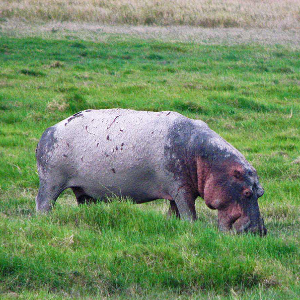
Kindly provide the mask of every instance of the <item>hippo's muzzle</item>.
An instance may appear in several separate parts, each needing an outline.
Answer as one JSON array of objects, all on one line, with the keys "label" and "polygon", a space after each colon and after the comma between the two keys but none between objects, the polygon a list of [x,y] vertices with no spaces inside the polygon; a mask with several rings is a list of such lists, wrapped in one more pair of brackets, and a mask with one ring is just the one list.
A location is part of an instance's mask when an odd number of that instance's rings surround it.
[{"label": "hippo's muzzle", "polygon": [[258,222],[259,223],[255,225],[251,224],[251,223],[250,219],[243,220],[238,219],[237,221],[233,223],[232,227],[235,232],[239,234],[243,233],[247,233],[247,232],[255,234],[259,234],[260,236],[264,236],[267,234],[267,230],[264,224],[264,222],[263,218],[260,218]]},{"label": "hippo's muzzle", "polygon": [[219,226],[218,226],[220,231],[228,231],[232,230],[238,234],[247,233],[259,234],[260,236],[264,236],[267,234],[267,230],[264,224],[264,220],[261,217],[258,223],[258,224],[253,225],[248,217],[247,219],[241,217],[234,222],[235,223],[230,223],[226,225],[222,222],[221,223],[219,219]]},{"label": "hippo's muzzle", "polygon": [[247,233],[259,234],[260,236],[264,236],[267,234],[267,230],[264,224],[264,221],[260,214],[258,205],[257,198],[253,197],[247,201],[241,201],[244,203],[233,203],[229,209],[219,210],[218,213],[218,220],[219,230],[224,231],[228,231],[232,230],[239,234],[243,233]]}]

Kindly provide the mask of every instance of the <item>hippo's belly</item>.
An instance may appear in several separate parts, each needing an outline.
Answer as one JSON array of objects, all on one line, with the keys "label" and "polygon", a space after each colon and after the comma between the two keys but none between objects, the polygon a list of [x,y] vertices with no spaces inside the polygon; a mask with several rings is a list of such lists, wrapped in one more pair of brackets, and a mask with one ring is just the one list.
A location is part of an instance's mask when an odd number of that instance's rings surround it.
[{"label": "hippo's belly", "polygon": [[169,186],[169,179],[165,176],[159,176],[156,170],[147,168],[144,165],[133,168],[110,168],[104,169],[100,168],[95,172],[89,172],[88,177],[86,172],[80,173],[74,178],[70,178],[69,186],[78,186],[82,188],[86,194],[96,199],[103,199],[110,196],[127,197],[131,198],[136,203],[141,203],[167,197],[168,193],[167,187]]}]

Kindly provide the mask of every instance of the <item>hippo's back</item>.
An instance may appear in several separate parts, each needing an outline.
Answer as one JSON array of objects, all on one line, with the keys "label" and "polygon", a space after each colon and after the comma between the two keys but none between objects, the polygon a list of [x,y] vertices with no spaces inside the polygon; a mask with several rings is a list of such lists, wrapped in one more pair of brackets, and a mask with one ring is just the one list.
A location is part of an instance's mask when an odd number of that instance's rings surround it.
[{"label": "hippo's back", "polygon": [[167,136],[170,129],[174,123],[181,119],[189,121],[189,119],[175,112],[156,112],[138,111],[122,109],[106,109],[104,110],[87,110],[76,114],[62,121],[54,126],[55,130],[54,136],[57,142],[61,146],[67,146],[67,148],[63,147],[66,151],[70,150],[75,151],[74,155],[74,159],[80,154],[88,157],[92,155],[93,158],[101,156],[106,158],[120,155],[120,160],[122,155],[122,160],[126,159],[133,160],[138,157],[147,155],[156,151],[156,158],[159,154],[159,150],[166,142]]},{"label": "hippo's back", "polygon": [[80,132],[92,135],[98,136],[110,134],[115,136],[132,137],[132,143],[134,143],[136,136],[143,135],[146,139],[148,138],[147,134],[153,134],[158,132],[162,132],[169,128],[174,121],[179,118],[188,119],[178,113],[166,111],[162,112],[158,112],[138,111],[126,109],[105,109],[101,110],[88,110],[77,113],[70,117],[62,121],[56,125],[58,131],[58,135],[70,135],[74,134],[76,135]]}]

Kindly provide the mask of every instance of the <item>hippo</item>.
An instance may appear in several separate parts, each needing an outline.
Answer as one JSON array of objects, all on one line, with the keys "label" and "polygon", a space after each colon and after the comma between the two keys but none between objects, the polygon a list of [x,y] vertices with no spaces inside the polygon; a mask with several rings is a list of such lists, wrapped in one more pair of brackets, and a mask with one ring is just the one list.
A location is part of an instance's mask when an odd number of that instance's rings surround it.
[{"label": "hippo", "polygon": [[195,200],[199,195],[209,208],[218,210],[218,226],[221,231],[250,232],[263,235],[267,233],[258,205],[258,198],[262,196],[264,191],[258,180],[257,172],[239,151],[208,127],[205,122],[188,118],[176,112],[169,111],[155,112],[120,109],[105,109],[101,110],[86,110],[78,113],[45,130],[37,146],[36,155],[40,185],[36,199],[36,208],[38,212],[47,212],[51,209],[59,195],[67,188],[72,189],[79,204],[101,201],[106,201],[111,195],[129,198],[135,203],[143,203],[159,199],[170,200],[170,213],[185,220],[196,220]]}]

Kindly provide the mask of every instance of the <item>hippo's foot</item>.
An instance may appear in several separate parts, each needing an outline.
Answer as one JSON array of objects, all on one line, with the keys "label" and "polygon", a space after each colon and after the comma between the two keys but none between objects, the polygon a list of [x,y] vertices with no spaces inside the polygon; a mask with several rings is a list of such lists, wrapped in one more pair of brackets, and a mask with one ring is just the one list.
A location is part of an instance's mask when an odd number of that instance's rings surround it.
[{"label": "hippo's foot", "polygon": [[38,194],[36,198],[36,208],[37,212],[47,212],[51,210],[54,205],[56,200],[63,190],[65,190],[66,186],[65,186],[64,182],[58,182],[60,181],[50,183],[47,181],[40,179],[40,184]]}]

